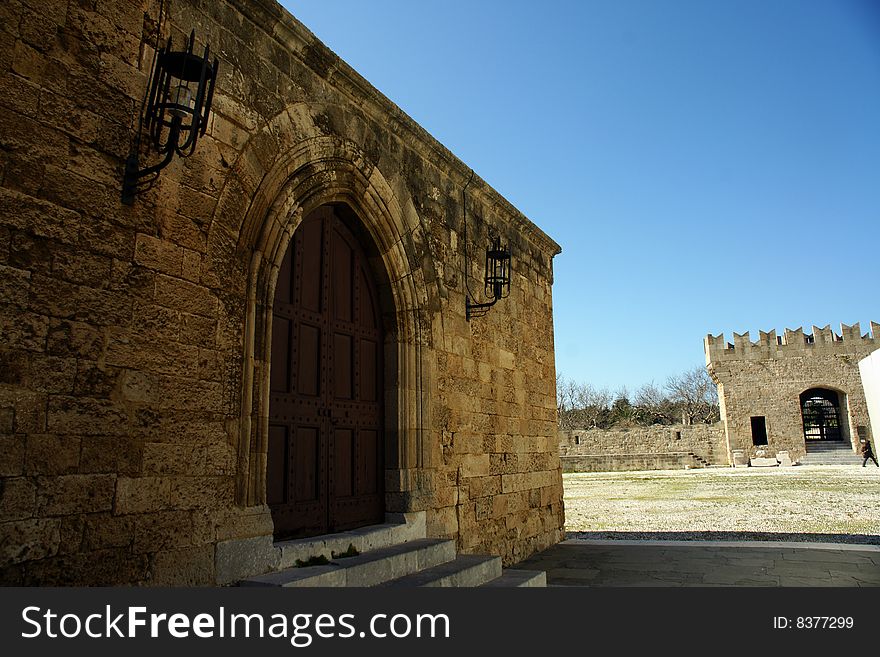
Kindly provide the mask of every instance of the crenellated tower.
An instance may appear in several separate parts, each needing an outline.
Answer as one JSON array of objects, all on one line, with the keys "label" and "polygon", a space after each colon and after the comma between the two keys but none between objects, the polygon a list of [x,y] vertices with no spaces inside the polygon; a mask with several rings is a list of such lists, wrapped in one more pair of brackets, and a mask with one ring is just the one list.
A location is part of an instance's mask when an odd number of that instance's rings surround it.
[{"label": "crenellated tower", "polygon": [[787,450],[796,461],[810,452],[835,446],[855,452],[862,440],[870,439],[871,431],[858,362],[880,348],[880,324],[871,321],[869,333],[862,334],[860,324],[842,325],[837,333],[829,325],[822,327],[813,326],[808,334],[801,328],[787,329],[779,336],[775,330],[760,331],[758,341],[752,341],[749,332],[733,334],[733,342],[726,341],[724,334],[705,336],[704,345],[707,369],[718,387],[720,405],[732,463],[735,449],[753,457],[759,451],[769,454]]}]

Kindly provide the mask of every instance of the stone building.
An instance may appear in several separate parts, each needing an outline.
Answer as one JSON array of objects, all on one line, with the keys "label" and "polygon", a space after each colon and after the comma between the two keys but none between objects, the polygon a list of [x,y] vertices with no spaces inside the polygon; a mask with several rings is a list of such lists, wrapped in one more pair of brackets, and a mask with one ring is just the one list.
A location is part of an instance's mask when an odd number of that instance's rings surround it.
[{"label": "stone building", "polygon": [[[379,523],[389,514],[420,518],[427,536],[453,538],[460,552],[499,554],[507,565],[561,540],[564,521],[557,439],[551,290],[553,257],[560,247],[272,0],[166,0],[160,21],[160,0],[7,0],[0,4],[0,581],[7,584],[220,584],[279,567],[278,539]],[[123,169],[135,137],[156,43],[157,22],[162,38],[181,45],[194,29],[199,54],[206,43],[220,62],[207,128],[190,158],[175,158],[131,207],[119,201]],[[493,237],[511,247],[511,293],[482,318],[466,319],[466,296],[483,300],[483,259]],[[142,166],[159,160],[142,149]]]},{"label": "stone building", "polygon": [[745,457],[754,457],[760,448],[771,455],[787,450],[793,460],[805,460],[811,452],[824,453],[836,447],[850,458],[862,439],[873,439],[865,394],[858,363],[880,347],[880,325],[871,322],[871,335],[862,335],[858,324],[851,326],[841,325],[840,334],[835,334],[829,326],[822,328],[812,327],[812,334],[804,334],[803,329],[787,330],[779,337],[775,331],[761,332],[758,342],[752,342],[748,332],[742,335],[734,333],[734,343],[727,343],[723,335],[706,337],[704,343],[708,371],[717,385],[722,420],[725,426],[729,462],[733,464],[733,450],[742,450]]}]

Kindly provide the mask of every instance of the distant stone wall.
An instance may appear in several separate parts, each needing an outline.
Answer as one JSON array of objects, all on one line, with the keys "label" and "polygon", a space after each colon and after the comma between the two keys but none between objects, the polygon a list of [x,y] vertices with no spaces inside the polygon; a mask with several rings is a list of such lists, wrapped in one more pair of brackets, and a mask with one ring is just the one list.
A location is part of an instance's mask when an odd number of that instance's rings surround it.
[{"label": "distant stone wall", "polygon": [[690,425],[656,425],[645,427],[559,431],[560,452],[564,472],[605,471],[614,471],[648,469],[671,469],[728,463],[723,424],[717,423],[713,425],[702,424]]},{"label": "distant stone wall", "polygon": [[841,440],[854,447],[860,434],[871,436],[867,404],[858,366],[859,361],[880,347],[880,325],[871,322],[871,335],[862,336],[859,324],[841,325],[839,336],[829,327],[812,327],[812,334],[804,334],[803,329],[787,330],[778,337],[775,331],[761,332],[758,341],[752,342],[748,332],[741,335],[734,333],[734,343],[728,343],[722,335],[706,337],[704,345],[708,371],[718,386],[720,408],[730,450],[741,450],[753,458],[759,446],[753,444],[751,418],[763,418],[766,429],[768,453],[788,451],[793,461],[802,458],[806,450],[800,395],[807,390],[819,388],[836,393],[840,411]]},{"label": "distant stone wall", "polygon": [[603,472],[613,472],[655,470],[678,470],[704,466],[694,458],[692,453],[670,453],[668,454],[628,454],[567,456],[562,459],[563,473]]}]

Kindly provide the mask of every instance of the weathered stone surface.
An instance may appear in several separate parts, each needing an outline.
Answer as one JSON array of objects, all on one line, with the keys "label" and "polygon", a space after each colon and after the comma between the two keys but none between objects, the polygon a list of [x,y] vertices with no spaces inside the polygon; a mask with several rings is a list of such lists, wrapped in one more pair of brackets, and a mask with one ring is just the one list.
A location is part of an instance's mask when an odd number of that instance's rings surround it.
[{"label": "weathered stone surface", "polygon": [[27,449],[26,470],[29,475],[59,475],[76,473],[78,471],[81,441],[78,436],[72,436],[52,434],[32,434],[27,437]]},{"label": "weathered stone surface", "polygon": [[112,508],[115,481],[116,477],[112,475],[68,475],[53,477],[38,477],[37,514],[51,516],[106,511]]},{"label": "weathered stone surface", "polygon": [[264,536],[251,538],[223,541],[216,543],[215,562],[216,584],[224,584],[237,581],[248,576],[267,572],[278,567],[280,559],[280,551],[273,547],[271,537]]},{"label": "weathered stone surface", "polygon": [[118,477],[116,484],[114,510],[115,514],[125,514],[138,513],[162,510],[170,507],[170,491],[171,483],[170,479],[163,477]]},{"label": "weathered stone surface", "polygon": [[5,564],[12,564],[42,559],[57,553],[60,542],[60,520],[44,518],[0,523],[0,560]]},{"label": "weathered stone surface", "polygon": [[15,477],[23,474],[24,470],[25,444],[25,436],[21,435],[11,435],[12,417],[12,408],[8,409],[0,409],[0,416],[6,416],[8,422],[4,419],[4,435],[0,435],[0,476],[5,477]]},{"label": "weathered stone surface", "polygon": [[[844,444],[855,448],[859,441],[859,426],[870,437],[870,422],[858,362],[880,347],[878,325],[872,323],[872,335],[863,336],[859,324],[849,326],[841,324],[839,336],[829,327],[812,327],[812,333],[805,335],[803,329],[789,330],[777,338],[776,331],[762,332],[757,342],[752,342],[748,332],[742,335],[734,334],[734,343],[729,345],[723,335],[706,337],[704,345],[708,370],[717,384],[729,450],[742,450],[746,457],[758,456],[757,451],[764,449],[770,454],[785,451],[793,461],[800,461],[806,453],[806,447],[800,395],[808,390],[821,387],[838,400],[840,437]],[[753,444],[752,417],[765,419],[767,446]]]},{"label": "weathered stone surface", "polygon": [[[221,60],[209,127],[190,158],[176,158],[131,207],[120,204],[119,185],[149,68],[157,6],[102,1],[4,3],[0,13],[0,374],[0,479],[7,488],[15,545],[3,551],[0,568],[18,583],[225,583],[276,565],[265,486],[270,345],[267,340],[277,263],[290,235],[312,205],[347,201],[347,218],[368,253],[379,285],[389,378],[379,396],[386,401],[386,511],[423,512],[432,535],[456,538],[460,549],[488,551],[511,563],[562,537],[561,473],[556,435],[550,264],[559,247],[490,187],[447,151],[280,8],[259,0],[175,1],[161,37],[187,35],[193,26]],[[510,295],[483,318],[466,321],[464,280],[479,281],[484,273],[478,257],[462,272],[461,191],[468,184],[469,236],[481,242],[495,232],[516,251],[517,271]],[[157,158],[143,151],[141,166]]]},{"label": "weathered stone surface", "polygon": [[210,586],[215,584],[215,548],[213,544],[196,547],[160,552],[155,555],[148,584],[158,586]]},{"label": "weathered stone surface", "polygon": [[36,505],[36,488],[31,481],[23,477],[16,477],[3,480],[0,484],[0,522],[26,519],[34,516]]}]

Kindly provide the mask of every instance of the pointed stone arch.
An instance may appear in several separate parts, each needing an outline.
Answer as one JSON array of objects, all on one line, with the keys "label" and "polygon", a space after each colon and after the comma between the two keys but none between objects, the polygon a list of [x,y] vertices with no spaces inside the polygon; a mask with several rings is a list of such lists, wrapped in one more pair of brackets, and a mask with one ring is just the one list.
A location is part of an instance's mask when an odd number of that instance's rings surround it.
[{"label": "pointed stone arch", "polygon": [[[265,483],[268,436],[268,402],[272,305],[280,263],[303,216],[323,204],[342,204],[358,218],[370,244],[370,261],[380,281],[385,334],[386,506],[387,511],[421,511],[420,495],[414,495],[419,470],[425,466],[433,369],[431,324],[428,318],[429,284],[436,276],[429,261],[417,257],[426,244],[425,230],[408,194],[395,189],[373,160],[353,139],[333,134],[322,134],[310,119],[319,109],[301,105],[288,108],[251,137],[231,169],[208,232],[208,259],[213,285],[222,289],[225,280],[235,280],[246,287],[246,307],[239,310],[244,326],[240,328],[242,359],[240,378],[240,412],[232,432],[237,448],[235,500],[239,506],[265,506]],[[366,141],[370,128],[362,117],[336,120]]]}]

